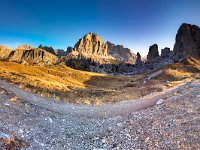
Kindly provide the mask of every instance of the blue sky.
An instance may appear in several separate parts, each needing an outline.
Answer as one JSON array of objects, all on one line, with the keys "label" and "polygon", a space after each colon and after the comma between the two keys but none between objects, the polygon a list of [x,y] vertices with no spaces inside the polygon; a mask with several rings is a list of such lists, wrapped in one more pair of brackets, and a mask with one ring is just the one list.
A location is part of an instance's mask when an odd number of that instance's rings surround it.
[{"label": "blue sky", "polygon": [[55,48],[65,49],[69,46],[73,46],[78,40],[80,38],[87,33],[92,32],[99,34],[105,42],[108,40],[116,44],[120,44],[132,49],[135,53],[139,51],[143,56],[147,54],[149,46],[155,43],[159,44],[159,48],[170,47],[172,50],[175,40],[175,35],[180,25],[185,22],[200,26],[200,12],[199,8],[200,4],[200,0],[120,0],[1,0],[0,11],[0,17],[1,21],[0,26],[0,44],[6,45],[12,47],[25,43],[33,46],[44,45],[52,46]]}]

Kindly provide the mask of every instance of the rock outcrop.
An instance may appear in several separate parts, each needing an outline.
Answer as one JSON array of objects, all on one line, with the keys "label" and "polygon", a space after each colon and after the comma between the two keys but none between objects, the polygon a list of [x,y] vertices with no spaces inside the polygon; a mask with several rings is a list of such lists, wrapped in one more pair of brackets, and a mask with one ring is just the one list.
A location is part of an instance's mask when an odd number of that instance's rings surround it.
[{"label": "rock outcrop", "polygon": [[58,59],[57,56],[54,55],[42,49],[38,48],[34,48],[27,46],[29,47],[20,46],[15,50],[11,52],[9,57],[9,61],[12,61],[20,63],[36,64],[41,65],[51,65],[56,63]]},{"label": "rock outcrop", "polygon": [[49,46],[45,46],[39,45],[38,48],[42,49],[50,53],[59,57],[66,56],[66,51],[65,51],[62,49],[54,49],[53,47]]},{"label": "rock outcrop", "polygon": [[161,50],[161,57],[164,58],[168,58],[169,57],[170,49],[171,48],[166,48],[168,47],[165,48]]},{"label": "rock outcrop", "polygon": [[137,56],[136,60],[135,65],[139,67],[143,66],[144,62],[139,52],[137,52]]},{"label": "rock outcrop", "polygon": [[42,49],[46,51],[55,55],[56,55],[55,51],[52,47],[39,45],[38,48]]},{"label": "rock outcrop", "polygon": [[169,49],[171,48],[166,47],[165,48],[161,50],[161,58],[169,59],[173,59],[174,52]]},{"label": "rock outcrop", "polygon": [[174,58],[175,60],[179,60],[184,58],[188,56],[191,56],[197,59],[200,59],[200,28],[198,26],[184,23],[184,24],[181,25],[177,33],[176,37],[176,41],[174,46],[174,50],[173,50],[175,53]]},{"label": "rock outcrop", "polygon": [[155,62],[159,57],[158,45],[157,44],[153,44],[155,45],[150,46],[149,51],[147,57],[147,62],[150,63]]},{"label": "rock outcrop", "polygon": [[1,46],[0,44],[0,59],[4,60],[9,58],[9,57],[11,50],[8,48],[4,46]]},{"label": "rock outcrop", "polygon": [[88,33],[76,43],[74,47],[68,55],[68,57],[73,58],[88,58],[93,60],[97,62],[104,63],[105,63],[106,60],[110,59],[108,52],[108,47],[98,35],[93,33]]},{"label": "rock outcrop", "polygon": [[126,48],[125,49],[123,45],[116,45],[108,41],[108,42],[105,43],[108,45],[108,50],[109,54],[113,57],[118,61],[122,63],[135,64],[137,56],[133,52],[132,53],[130,49]]},{"label": "rock outcrop", "polygon": [[122,63],[127,64],[125,63],[131,64],[135,64],[136,58],[137,57],[136,54],[132,53],[130,49],[126,48],[123,47],[125,46],[120,45],[116,45],[110,42],[108,42],[104,43],[104,42],[99,35],[92,33],[88,33],[75,44],[74,48],[69,47],[67,51],[67,57],[72,59],[77,58],[75,59],[87,58],[85,59],[90,59],[101,64],[115,64]]},{"label": "rock outcrop", "polygon": [[29,50],[35,48],[26,44],[24,44],[19,46],[15,49],[25,50]]},{"label": "rock outcrop", "polygon": [[73,47],[67,47],[67,54],[71,53],[73,51]]},{"label": "rock outcrop", "polygon": [[58,50],[54,50],[57,57],[58,56],[59,57],[66,56],[66,51],[65,51],[62,49],[56,49]]}]

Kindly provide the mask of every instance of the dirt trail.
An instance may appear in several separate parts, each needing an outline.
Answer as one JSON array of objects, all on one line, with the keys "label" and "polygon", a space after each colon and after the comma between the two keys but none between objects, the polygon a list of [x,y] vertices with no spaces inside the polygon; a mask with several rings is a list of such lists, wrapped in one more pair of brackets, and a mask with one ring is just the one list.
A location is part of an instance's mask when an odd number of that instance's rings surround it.
[{"label": "dirt trail", "polygon": [[165,99],[166,97],[171,95],[176,91],[177,91],[183,87],[188,83],[183,83],[179,85],[161,92],[154,93],[152,94],[136,100],[130,100],[118,102],[114,104],[104,104],[99,106],[93,105],[75,104],[69,103],[57,102],[54,100],[50,100],[32,93],[23,90],[18,88],[14,85],[10,83],[0,80],[0,87],[5,89],[15,94],[16,96],[21,98],[27,102],[38,106],[46,109],[53,112],[63,114],[69,114],[85,116],[89,117],[106,116],[114,116],[130,114],[130,113],[138,111],[152,106],[156,104],[157,101],[161,99]]},{"label": "dirt trail", "polygon": [[[60,101],[49,100],[37,95],[18,88],[14,85],[0,80],[0,133],[4,133],[10,136],[15,136],[30,146],[26,149],[33,150],[37,149],[44,150],[52,150],[57,149],[61,150],[72,149],[85,149],[90,150],[97,149],[178,149],[180,141],[184,143],[184,139],[187,139],[186,144],[190,144],[194,143],[194,147],[198,145],[200,137],[198,130],[200,129],[200,120],[199,114],[200,80],[196,80],[188,83],[184,83],[167,90],[149,95],[136,100],[127,101],[123,101],[113,104],[104,104],[99,106],[91,105],[84,105],[64,103]],[[164,103],[160,105],[155,105],[159,99],[164,99]],[[191,134],[187,134],[187,129],[190,129]],[[175,136],[167,136],[173,133]],[[189,135],[193,135],[193,137],[186,137]]]}]

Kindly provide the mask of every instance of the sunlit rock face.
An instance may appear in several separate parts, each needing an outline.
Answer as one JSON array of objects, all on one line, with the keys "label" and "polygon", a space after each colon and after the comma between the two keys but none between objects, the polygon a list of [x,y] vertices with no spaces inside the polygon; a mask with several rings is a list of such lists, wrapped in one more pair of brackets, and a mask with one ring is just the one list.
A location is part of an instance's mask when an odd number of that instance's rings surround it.
[{"label": "sunlit rock face", "polygon": [[42,49],[38,48],[34,48],[30,46],[26,45],[22,45],[24,46],[20,46],[10,53],[9,57],[9,61],[11,61],[21,63],[33,64],[44,65],[51,65],[56,63],[58,59],[57,56],[54,55]]},{"label": "sunlit rock face", "polygon": [[191,56],[198,59],[200,58],[200,28],[198,26],[184,23],[184,24],[181,25],[177,33],[176,37],[176,41],[174,46],[174,50],[173,50],[175,53],[174,57],[176,60],[181,59],[187,56]]},{"label": "sunlit rock face", "polygon": [[68,54],[67,57],[70,58],[82,58],[91,59],[96,62],[102,63],[106,63],[110,60],[113,59],[108,53],[108,45],[105,43],[103,41],[100,37],[99,35],[92,33],[88,33],[82,38],[78,41],[72,49],[70,49],[70,53],[68,50]]},{"label": "sunlit rock face", "polygon": [[16,49],[25,50],[29,50],[35,48],[26,44],[23,45],[21,45],[16,48]]},{"label": "sunlit rock face", "polygon": [[137,56],[129,49],[124,47],[123,45],[116,45],[108,41],[108,42],[105,43],[108,45],[108,50],[109,54],[113,57],[118,61],[122,63],[135,64]]},{"label": "sunlit rock face", "polygon": [[158,45],[157,44],[153,44],[155,45],[150,46],[149,51],[147,57],[147,62],[152,63],[150,62],[155,62],[159,57]]},{"label": "sunlit rock face", "polygon": [[89,33],[87,34],[77,42],[73,48],[69,47],[67,51],[67,57],[70,58],[87,58],[92,59],[92,60],[101,64],[113,64],[124,63],[135,64],[136,58],[137,57],[136,54],[132,53],[130,49],[126,48],[123,47],[125,46],[120,45],[116,45],[110,42],[108,42],[104,43],[104,42],[99,35],[93,33]]},{"label": "sunlit rock face", "polygon": [[10,49],[4,46],[1,46],[0,44],[0,59],[8,59],[9,56],[11,51],[10,50]]},{"label": "sunlit rock face", "polygon": [[107,44],[104,43],[102,39],[98,35],[93,33],[88,33],[90,34],[87,34],[77,42],[74,48],[74,51],[76,51],[86,55],[91,55],[102,56],[106,56],[104,57],[108,56],[108,48]]}]

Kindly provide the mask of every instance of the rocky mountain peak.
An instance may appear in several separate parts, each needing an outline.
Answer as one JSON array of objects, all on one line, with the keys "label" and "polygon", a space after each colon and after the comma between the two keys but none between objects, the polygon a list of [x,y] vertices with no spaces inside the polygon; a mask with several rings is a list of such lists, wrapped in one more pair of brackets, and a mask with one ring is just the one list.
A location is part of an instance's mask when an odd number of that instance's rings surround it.
[{"label": "rocky mountain peak", "polygon": [[159,59],[159,55],[158,46],[157,44],[152,44],[154,45],[150,46],[149,51],[147,57],[147,62],[154,62],[158,57]]},{"label": "rocky mountain peak", "polygon": [[187,56],[191,56],[198,59],[200,58],[200,28],[198,26],[189,24],[183,23],[180,27],[177,33],[176,38],[176,42],[174,46],[175,58],[175,59],[179,59]]},{"label": "rocky mountain peak", "polygon": [[137,56],[135,64],[137,66],[142,66],[144,63],[144,61],[141,56],[139,52],[137,52]]},{"label": "rocky mountain peak", "polygon": [[137,56],[128,48],[126,48],[122,45],[116,45],[108,41],[106,43],[108,46],[108,50],[109,54],[117,60],[124,63],[135,64]]},{"label": "rocky mountain peak", "polygon": [[135,64],[136,58],[137,57],[130,49],[126,48],[122,45],[116,45],[108,41],[109,42],[104,43],[104,42],[100,36],[91,32],[87,34],[82,38],[75,44],[74,48],[70,48],[67,50],[68,58],[82,58],[82,57],[91,59],[97,62],[102,63],[124,63]]},{"label": "rocky mountain peak", "polygon": [[24,44],[19,46],[15,49],[28,50],[35,48],[26,44]]},{"label": "rocky mountain peak", "polygon": [[103,41],[99,35],[91,32],[87,34],[86,34],[83,39],[86,40],[87,40],[91,41],[95,43],[98,42],[102,42],[103,44]]},{"label": "rocky mountain peak", "polygon": [[108,56],[108,48],[107,44],[105,44],[101,38],[97,34],[91,33],[89,33],[87,34],[76,43],[73,50],[71,51],[75,51],[79,52],[79,55],[82,55],[86,57],[91,55],[100,56]]}]

